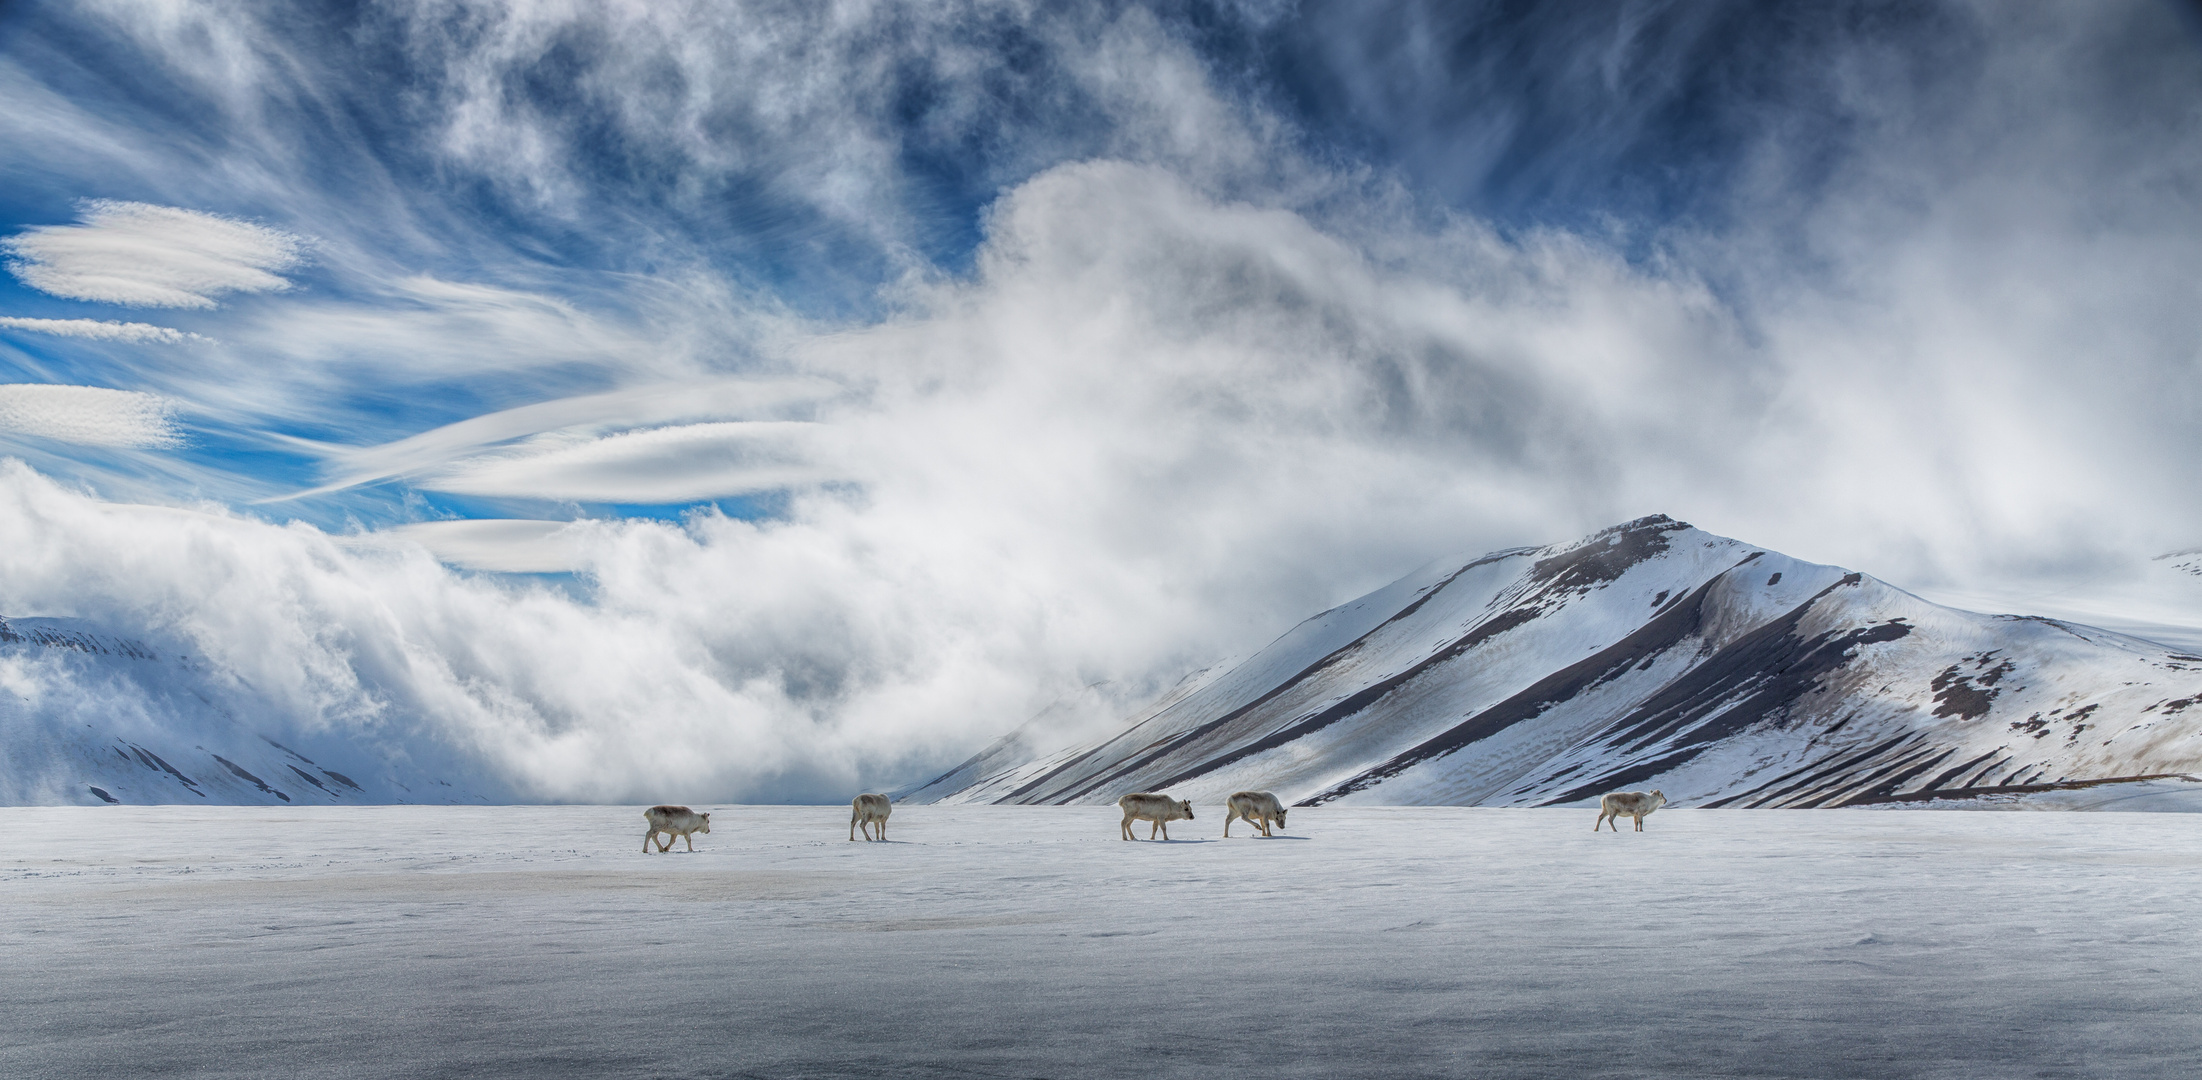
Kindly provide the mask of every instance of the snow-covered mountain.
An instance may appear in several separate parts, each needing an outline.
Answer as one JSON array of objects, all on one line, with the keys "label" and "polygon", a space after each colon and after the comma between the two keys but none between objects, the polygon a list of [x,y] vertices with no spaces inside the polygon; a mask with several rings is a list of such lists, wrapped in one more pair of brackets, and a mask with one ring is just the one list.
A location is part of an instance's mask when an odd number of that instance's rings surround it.
[{"label": "snow-covered mountain", "polygon": [[1270,789],[1292,804],[1566,805],[1621,788],[1661,788],[1679,806],[1832,807],[2093,789],[2202,772],[2202,655],[2075,623],[2031,616],[1983,615],[1937,605],[1859,573],[1787,558],[1656,515],[1607,529],[1576,543],[1437,563],[1303,623],[1244,663],[1144,712],[1117,736],[1035,757],[1017,732],[946,775],[902,794],[910,802],[1107,803],[1126,791],[1153,790],[1212,803],[1240,788]]},{"label": "snow-covered mountain", "polygon": [[440,771],[417,762],[405,739],[313,732],[270,710],[260,695],[215,675],[204,662],[179,648],[113,633],[72,619],[0,619],[0,805],[88,803],[328,804],[484,802],[504,794],[485,788],[478,777],[441,778]]}]

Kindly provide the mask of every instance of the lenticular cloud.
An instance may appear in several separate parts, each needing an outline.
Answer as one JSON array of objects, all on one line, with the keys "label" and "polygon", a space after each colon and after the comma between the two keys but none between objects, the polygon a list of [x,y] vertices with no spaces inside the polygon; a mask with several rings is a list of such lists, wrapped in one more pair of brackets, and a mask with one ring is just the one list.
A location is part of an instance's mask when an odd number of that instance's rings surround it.
[{"label": "lenticular cloud", "polygon": [[152,393],[82,386],[31,384],[0,385],[0,431],[88,446],[131,448],[151,448],[177,445],[181,440],[172,423],[173,403]]},{"label": "lenticular cloud", "polygon": [[467,494],[586,500],[667,503],[780,489],[835,479],[834,471],[812,460],[811,445],[819,441],[818,426],[797,421],[696,423],[575,441],[556,436],[539,437],[506,454],[480,457],[418,482],[423,488]]},{"label": "lenticular cloud", "polygon": [[8,269],[28,286],[59,297],[132,306],[213,308],[217,297],[230,292],[265,292],[289,289],[291,282],[277,273],[301,263],[306,240],[294,234],[214,214],[134,202],[91,200],[83,204],[78,224],[35,227],[0,243],[9,256]]}]

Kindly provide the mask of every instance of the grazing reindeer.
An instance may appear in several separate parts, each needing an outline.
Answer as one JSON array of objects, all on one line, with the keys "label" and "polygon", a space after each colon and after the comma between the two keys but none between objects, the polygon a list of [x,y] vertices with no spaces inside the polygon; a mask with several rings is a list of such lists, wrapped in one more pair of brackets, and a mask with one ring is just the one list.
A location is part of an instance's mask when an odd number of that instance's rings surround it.
[{"label": "grazing reindeer", "polygon": [[1618,818],[1624,815],[1633,816],[1636,831],[1643,831],[1643,819],[1667,802],[1661,791],[1648,792],[1622,792],[1610,793],[1602,797],[1600,817],[1594,831],[1607,823],[1609,819],[1613,822],[1613,831],[1618,832]]},{"label": "grazing reindeer", "polygon": [[878,830],[877,840],[885,841],[885,828],[891,812],[891,803],[887,795],[866,793],[856,796],[852,803],[852,815],[850,833],[850,840],[855,841],[857,830],[862,827],[866,841],[873,840],[872,825],[876,823]]},{"label": "grazing reindeer", "polygon": [[1228,809],[1224,833],[1228,838],[1231,822],[1244,819],[1257,828],[1264,837],[1271,836],[1270,821],[1280,828],[1285,826],[1286,809],[1272,793],[1264,791],[1241,791],[1230,796],[1227,803]]},{"label": "grazing reindeer", "polygon": [[1121,839],[1135,840],[1131,827],[1134,820],[1146,820],[1153,823],[1150,832],[1150,841],[1159,830],[1164,841],[1168,839],[1166,823],[1172,820],[1190,820],[1194,818],[1191,802],[1183,800],[1174,800],[1163,795],[1151,793],[1131,793],[1123,796],[1117,801],[1124,814],[1121,824]]},{"label": "grazing reindeer", "polygon": [[644,816],[649,825],[642,850],[648,853],[653,839],[662,833],[665,837],[658,849],[660,853],[667,852],[676,836],[686,839],[689,852],[694,850],[692,837],[695,832],[710,833],[710,813],[699,814],[685,806],[657,805],[645,811]]}]

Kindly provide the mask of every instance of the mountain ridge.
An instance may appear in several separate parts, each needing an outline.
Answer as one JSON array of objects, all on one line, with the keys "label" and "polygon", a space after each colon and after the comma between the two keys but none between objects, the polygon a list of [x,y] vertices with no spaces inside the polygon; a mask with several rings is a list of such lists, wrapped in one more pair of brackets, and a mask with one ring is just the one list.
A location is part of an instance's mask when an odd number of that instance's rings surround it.
[{"label": "mountain ridge", "polygon": [[1267,788],[1302,806],[1339,802],[1466,805],[1573,805],[1619,787],[1662,784],[1676,805],[1817,807],[1912,803],[2185,776],[2202,768],[2202,688],[2202,657],[2144,640],[2046,617],[1977,614],[1934,604],[1856,571],[1804,562],[1653,514],[1569,543],[1432,563],[1372,593],[1308,619],[1241,665],[1167,704],[1157,703],[1117,735],[1017,762],[999,743],[947,774],[899,793],[909,802],[1104,803],[1125,790],[1160,790],[1211,801],[1240,788]]}]

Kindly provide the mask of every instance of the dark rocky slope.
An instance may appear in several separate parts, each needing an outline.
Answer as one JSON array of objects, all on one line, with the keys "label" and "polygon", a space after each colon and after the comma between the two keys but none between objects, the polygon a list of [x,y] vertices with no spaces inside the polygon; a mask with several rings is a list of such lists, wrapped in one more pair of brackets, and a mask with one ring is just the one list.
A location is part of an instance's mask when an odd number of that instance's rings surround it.
[{"label": "dark rocky slope", "polygon": [[1611,789],[1658,787],[1684,806],[1830,807],[2076,788],[2202,771],[2202,656],[2082,625],[2035,617],[1977,614],[1936,605],[1859,573],[1799,561],[1654,516],[1608,529],[1575,543],[1431,565],[1363,598],[1311,618],[1240,666],[1142,715],[1126,731],[1100,742],[1035,757],[1016,735],[903,797],[911,802],[1107,803],[1128,790],[1157,790],[1210,803],[1244,787],[1273,790],[1292,803],[1537,806],[1581,803]]}]

